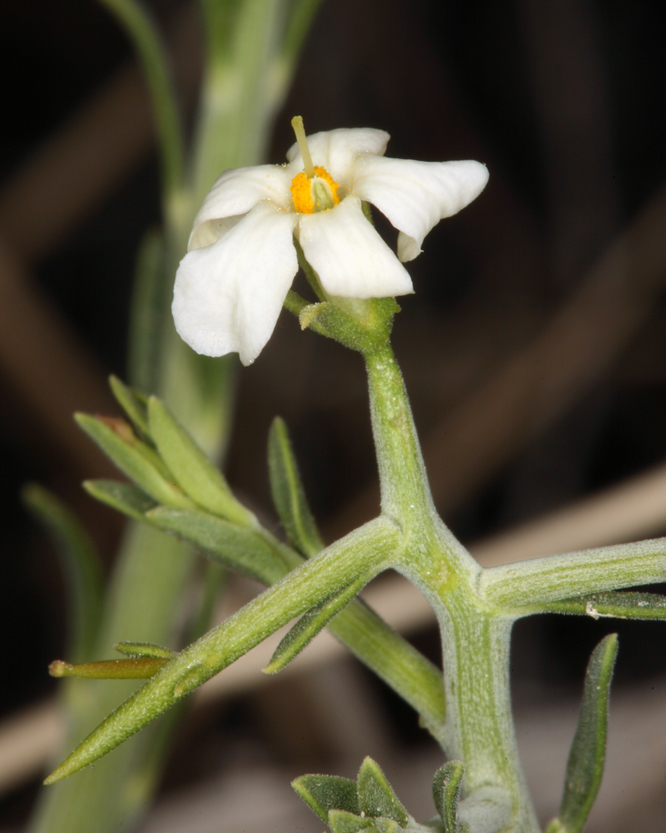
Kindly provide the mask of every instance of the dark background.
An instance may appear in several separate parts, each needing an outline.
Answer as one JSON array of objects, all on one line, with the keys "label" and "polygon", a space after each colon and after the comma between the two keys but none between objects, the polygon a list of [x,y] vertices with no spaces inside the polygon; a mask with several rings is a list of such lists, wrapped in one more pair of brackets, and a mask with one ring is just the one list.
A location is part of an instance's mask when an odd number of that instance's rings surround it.
[{"label": "dark background", "polygon": [[[491,182],[477,202],[430,233],[421,256],[409,266],[417,293],[402,300],[393,339],[411,397],[439,510],[466,544],[548,512],[662,462],[666,453],[665,305],[666,255],[666,155],[664,144],[664,30],[661,3],[520,0],[512,3],[417,0],[324,0],[304,52],[294,87],[276,125],[269,161],[280,163],[293,140],[288,119],[300,112],[310,133],[340,126],[373,126],[392,134],[388,155],[429,160],[476,158],[489,165]],[[64,647],[62,579],[50,543],[21,508],[19,488],[33,479],[53,488],[81,515],[109,565],[119,536],[120,522],[80,493],[81,478],[108,475],[108,466],[70,425],[68,414],[77,409],[116,412],[105,389],[105,374],[124,374],[128,309],[136,250],[146,229],[159,223],[158,171],[147,115],[128,123],[126,145],[102,162],[94,154],[54,178],[60,146],[81,117],[125,72],[127,112],[144,95],[126,38],[106,12],[93,2],[13,0],[0,6],[0,51],[2,66],[0,157],[0,383],[1,549],[0,573],[1,711],[5,716],[54,690],[45,667]],[[227,468],[231,482],[247,500],[270,516],[264,448],[269,422],[279,412],[290,425],[313,507],[329,540],[376,513],[375,473],[361,361],[306,331],[284,312],[269,347],[240,377],[237,428]],[[622,634],[617,686],[664,672],[664,635],[658,626],[542,618],[518,626],[514,689],[518,702],[537,689],[545,698],[579,690],[586,658],[603,633],[616,629]],[[151,3],[166,33],[188,57],[179,81],[187,120],[196,109],[197,31],[183,36],[182,2]],[[390,695],[381,694],[397,745],[419,743],[418,729]],[[215,723],[218,739],[244,723],[253,727],[263,707],[245,699]],[[34,786],[19,789],[3,801],[10,822],[25,816]],[[435,635],[423,632],[419,644],[436,658]],[[287,755],[283,740],[274,737],[274,756]],[[48,202],[50,215],[33,208]]]}]

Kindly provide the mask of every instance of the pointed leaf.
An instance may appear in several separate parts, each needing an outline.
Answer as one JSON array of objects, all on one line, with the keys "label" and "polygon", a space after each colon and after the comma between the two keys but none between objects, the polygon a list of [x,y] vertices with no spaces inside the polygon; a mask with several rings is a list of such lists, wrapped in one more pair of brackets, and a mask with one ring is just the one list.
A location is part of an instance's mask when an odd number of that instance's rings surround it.
[{"label": "pointed leaf", "polygon": [[372,818],[363,817],[341,810],[331,810],[328,815],[328,824],[333,833],[358,833],[358,831],[370,828],[374,830],[376,829]]},{"label": "pointed leaf", "polygon": [[376,575],[389,564],[402,540],[402,535],[395,523],[380,516],[330,546],[316,558],[305,562],[290,574],[288,580],[277,583],[164,664],[163,668],[102,721],[44,782],[54,783],[87,766],[113,749],[280,628],[329,596],[334,588],[350,577],[358,576],[361,571],[360,561],[366,573],[373,569]]},{"label": "pointed leaf", "polygon": [[286,425],[282,419],[276,416],[270,428],[268,447],[268,458],[271,492],[276,509],[290,541],[305,557],[311,557],[321,550],[324,545],[309,507],[302,484],[290,441]]},{"label": "pointed leaf", "polygon": [[458,761],[450,761],[437,770],[433,779],[433,797],[435,805],[444,823],[444,833],[456,833],[456,824],[457,810],[464,772],[464,765]]},{"label": "pointed leaf", "polygon": [[174,652],[168,649],[152,643],[134,642],[119,642],[114,645],[115,650],[131,658],[150,658],[169,659],[174,656]]},{"label": "pointed leaf", "polygon": [[264,673],[273,674],[278,672],[285,668],[334,617],[362,590],[366,582],[365,576],[332,595],[303,615],[280,642],[269,663],[264,669]]},{"label": "pointed leaf", "polygon": [[93,679],[148,679],[155,675],[165,664],[168,660],[167,658],[147,657],[128,659],[106,660],[72,664],[59,660],[52,662],[49,667],[49,674],[54,677],[73,677]]},{"label": "pointed leaf", "polygon": [[[136,438],[128,440],[110,427],[104,420],[84,414],[76,414],[75,418],[80,427],[91,437],[119,468],[145,492],[159,503],[183,507],[191,507],[192,503],[175,484],[170,482],[161,470],[162,466],[161,462],[153,450]],[[131,430],[127,424],[127,430]]]},{"label": "pointed leaf", "polygon": [[555,602],[539,608],[540,611],[573,614],[587,615],[595,619],[604,618],[637,619],[653,620],[666,619],[666,596],[654,593],[610,591],[581,597]]},{"label": "pointed leaf", "polygon": [[605,757],[609,695],[614,665],[617,654],[617,634],[611,634],[603,639],[593,652],[587,668],[583,698],[578,724],[571,748],[566,771],[564,791],[559,814],[560,822],[568,833],[579,833],[583,829],[601,782]]},{"label": "pointed leaf", "polygon": [[87,660],[97,634],[102,605],[103,589],[103,574],[101,564],[94,544],[74,514],[59,500],[44,488],[33,484],[25,487],[22,492],[22,497],[26,505],[42,524],[49,530],[56,540],[67,587],[71,616],[68,652],[77,660]]},{"label": "pointed leaf", "polygon": [[337,776],[317,775],[304,775],[292,781],[292,787],[299,796],[324,822],[328,821],[329,810],[343,810],[356,815],[360,815],[360,809],[356,785],[354,781]]},{"label": "pointed leaf", "polygon": [[383,816],[393,819],[402,825],[407,824],[409,817],[404,807],[395,794],[384,774],[376,762],[369,757],[366,757],[360,769],[357,782],[360,805],[363,812],[370,817]]},{"label": "pointed leaf", "polygon": [[155,508],[158,504],[135,486],[117,481],[105,480],[96,480],[84,481],[83,486],[89,494],[101,502],[134,519],[147,522],[146,513]]},{"label": "pointed leaf", "polygon": [[256,526],[256,520],[253,514],[239,503],[233,495],[224,477],[160,400],[155,397],[150,397],[148,405],[148,413],[150,432],[162,457],[179,486],[200,506],[209,512],[242,526]]},{"label": "pointed leaf", "polygon": [[115,375],[109,376],[109,383],[114,396],[132,422],[134,426],[141,435],[146,440],[150,438],[150,432],[148,424],[148,416],[145,402],[138,392],[135,391],[126,385]]},{"label": "pointed leaf", "polygon": [[194,510],[175,509],[161,506],[147,512],[147,519],[163,529],[171,531],[202,549],[213,559],[234,570],[268,584],[273,584],[285,575],[289,570],[279,552],[261,531],[240,527],[202,511]]}]

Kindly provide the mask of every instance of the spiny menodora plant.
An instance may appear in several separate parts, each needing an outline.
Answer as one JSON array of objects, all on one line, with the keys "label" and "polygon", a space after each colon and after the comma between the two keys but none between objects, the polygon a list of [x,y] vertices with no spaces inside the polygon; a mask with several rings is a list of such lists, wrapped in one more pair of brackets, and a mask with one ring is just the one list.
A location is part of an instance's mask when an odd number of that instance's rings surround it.
[{"label": "spiny menodora plant", "polygon": [[[164,229],[148,236],[140,258],[130,350],[130,386],[112,379],[112,388],[127,418],[78,417],[80,423],[132,482],[87,482],[88,492],[133,519],[100,616],[101,581],[90,544],[71,517],[48,495],[34,488],[27,498],[65,542],[76,592],[70,661],[52,664],[54,675],[148,681],[113,712],[133,683],[119,683],[93,695],[80,678],[67,685],[71,746],[97,721],[102,723],[46,781],[54,783],[97,760],[277,629],[296,619],[265,671],[278,673],[325,626],[413,707],[448,759],[432,780],[436,819],[419,824],[408,814],[375,761],[364,760],[356,782],[334,776],[309,774],[294,781],[295,790],[333,831],[535,831],[538,827],[516,753],[507,683],[511,625],[523,616],[546,612],[629,618],[663,618],[665,600],[653,594],[616,591],[664,580],[666,542],[651,541],[482,570],[438,517],[433,507],[409,405],[389,340],[397,296],[413,291],[403,263],[419,255],[424,237],[439,220],[460,210],[482,190],[488,173],[476,162],[429,164],[384,158],[388,135],[376,130],[338,130],[306,138],[301,123],[286,166],[241,167],[259,162],[318,0],[199,0],[206,33],[206,57],[199,118],[191,148],[187,153],[163,51],[155,27],[134,0],[102,0],[127,28],[146,69],[161,147]],[[227,353],[238,352],[243,362],[252,363],[267,342],[283,305],[297,316],[301,325],[360,353],[366,364],[382,498],[380,517],[326,548],[306,501],[284,422],[275,419],[268,442],[271,489],[288,542],[277,539],[236,499],[216,465],[227,441],[233,372]],[[133,820],[156,784],[173,720],[161,720],[103,762],[47,790],[31,829],[51,833],[114,829]],[[595,649],[588,667],[580,718],[570,755],[560,811],[547,832],[582,831],[602,776],[609,690],[617,644],[611,635]],[[437,614],[442,636],[444,675],[355,597],[368,581],[387,568],[396,568],[420,588]],[[271,589],[203,637],[220,564],[260,580]],[[185,630],[176,627],[179,596],[193,565],[190,544],[208,555],[211,565],[197,614]],[[372,204],[399,230],[397,258],[373,230]],[[177,337],[165,311],[188,234],[190,251],[178,268],[173,309],[177,330],[198,356]],[[289,289],[300,264],[315,295],[312,304]],[[200,208],[190,236],[193,215],[217,174],[225,170]],[[178,652],[160,646],[189,640],[193,644]],[[104,660],[115,646],[122,658]]]},{"label": "spiny menodora plant", "polygon": [[[147,679],[145,683],[103,721],[46,780],[49,784],[71,776],[126,740],[281,627],[295,620],[264,671],[280,672],[325,626],[414,708],[448,760],[433,777],[434,819],[418,823],[403,806],[375,761],[364,760],[356,782],[330,775],[306,775],[293,782],[297,792],[334,833],[409,830],[534,833],[539,827],[516,751],[509,693],[509,652],[512,625],[520,618],[543,613],[649,619],[666,617],[666,598],[622,589],[663,581],[666,570],[666,539],[567,554],[483,569],[449,531],[434,508],[405,388],[389,339],[398,307],[395,297],[413,292],[404,263],[420,255],[423,239],[438,221],[455,213],[481,194],[489,174],[478,162],[423,163],[384,157],[389,135],[375,129],[340,129],[306,137],[301,118],[292,120],[297,140],[287,154],[288,163],[225,170],[202,203],[189,239],[189,251],[178,267],[172,308],[177,331],[197,352],[216,357],[237,351],[245,365],[254,361],[269,339],[283,305],[298,318],[300,325],[358,352],[365,362],[381,492],[380,516],[326,547],[309,508],[284,423],[276,418],[268,439],[271,493],[289,543],[276,538],[234,495],[223,476],[164,401],[114,379],[111,386],[127,418],[112,419],[78,415],[79,424],[132,482],[90,481],[85,486],[92,495],[133,519],[196,546],[213,561],[262,581],[269,589],[178,653],[155,644],[126,640],[115,646],[124,657],[78,663],[54,662],[51,672],[58,676]],[[570,754],[559,813],[547,833],[575,833],[584,827],[602,777],[610,683],[618,646],[613,634],[596,646],[588,666],[580,717]],[[355,597],[370,580],[389,567],[403,574],[423,592],[437,616],[442,640],[443,674]],[[399,232],[396,256],[374,229],[371,206],[383,213]],[[310,302],[289,288],[300,264],[315,297]]]}]

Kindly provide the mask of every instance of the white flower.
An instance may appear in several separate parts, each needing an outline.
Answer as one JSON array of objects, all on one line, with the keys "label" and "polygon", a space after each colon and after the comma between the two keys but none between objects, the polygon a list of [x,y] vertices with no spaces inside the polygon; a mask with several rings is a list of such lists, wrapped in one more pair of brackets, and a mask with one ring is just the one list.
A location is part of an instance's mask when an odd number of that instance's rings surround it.
[{"label": "white flower", "polygon": [[[297,236],[305,256],[319,276],[324,291],[330,296],[363,299],[412,293],[412,282],[402,263],[418,256],[424,238],[439,220],[457,213],[483,190],[489,175],[484,165],[474,161],[436,163],[384,158],[389,135],[381,130],[369,129],[339,129],[307,137],[316,175],[307,178],[298,142],[289,149],[287,165],[266,165],[225,171],[216,181],[195,219],[187,254],[181,262],[176,277],[172,310],[178,334],[197,352],[214,357],[238,351],[243,364],[252,364],[270,337],[299,266],[292,236]],[[399,231],[397,258],[363,214],[362,200],[373,204]]]}]

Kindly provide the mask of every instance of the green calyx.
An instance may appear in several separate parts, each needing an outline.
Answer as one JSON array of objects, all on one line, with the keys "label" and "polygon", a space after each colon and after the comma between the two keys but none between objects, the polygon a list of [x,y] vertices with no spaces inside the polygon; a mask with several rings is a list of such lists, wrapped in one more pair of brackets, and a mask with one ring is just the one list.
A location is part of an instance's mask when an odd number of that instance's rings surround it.
[{"label": "green calyx", "polygon": [[401,309],[394,298],[369,299],[365,300],[332,297],[328,300],[312,304],[308,303],[294,292],[290,292],[285,302],[285,306],[298,317],[302,329],[309,328],[320,334],[333,339],[347,347],[367,355],[375,352],[388,344],[394,316]]}]

